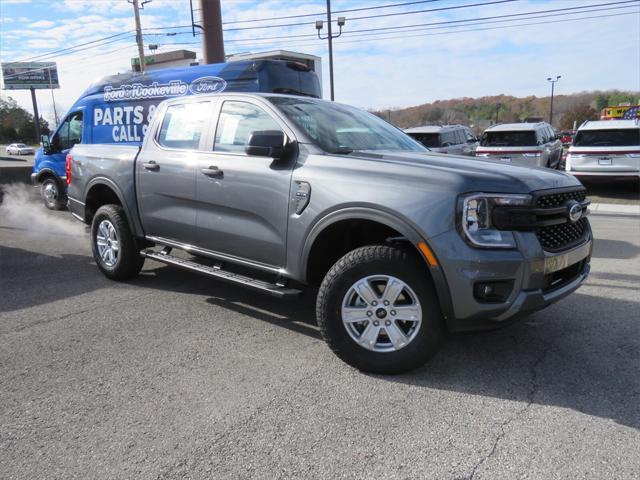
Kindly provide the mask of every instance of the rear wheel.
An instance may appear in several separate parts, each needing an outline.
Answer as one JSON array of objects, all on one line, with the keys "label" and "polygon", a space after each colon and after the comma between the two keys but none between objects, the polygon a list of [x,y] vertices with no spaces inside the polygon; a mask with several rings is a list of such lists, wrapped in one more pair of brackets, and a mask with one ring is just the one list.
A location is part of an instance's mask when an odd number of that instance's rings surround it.
[{"label": "rear wheel", "polygon": [[58,181],[52,177],[46,177],[41,184],[41,194],[45,207],[52,210],[62,210],[66,205],[66,197]]},{"label": "rear wheel", "polygon": [[410,251],[395,246],[369,246],[356,249],[343,257],[329,270],[320,288],[317,301],[317,316],[322,335],[336,355],[349,364],[363,371],[388,374],[405,372],[423,364],[435,354],[443,337],[443,321],[438,302],[431,280],[425,271],[426,265]]},{"label": "rear wheel", "polygon": [[93,255],[97,265],[104,275],[113,280],[125,280],[135,277],[140,271],[144,263],[144,258],[140,256],[136,241],[129,228],[123,209],[118,205],[106,205],[99,208],[94,216],[91,227],[91,235]]}]

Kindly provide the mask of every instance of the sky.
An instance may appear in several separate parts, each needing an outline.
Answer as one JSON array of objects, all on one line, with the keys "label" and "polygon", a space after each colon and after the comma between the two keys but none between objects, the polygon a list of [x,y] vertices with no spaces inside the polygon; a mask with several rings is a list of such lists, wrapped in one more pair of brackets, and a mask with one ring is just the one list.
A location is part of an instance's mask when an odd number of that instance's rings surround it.
[{"label": "sky", "polygon": [[[444,99],[496,95],[549,96],[548,76],[563,76],[556,85],[556,94],[613,89],[640,91],[640,0],[429,0],[425,1],[397,0],[332,0],[332,11],[360,10],[333,14],[347,18],[342,35],[334,40],[335,100],[369,109],[401,108]],[[131,57],[137,56],[132,5],[125,0],[0,0],[0,61],[20,61],[39,55],[38,61],[57,61],[61,88],[53,92],[60,117],[95,78],[129,70]],[[315,20],[326,20],[326,2],[321,0],[221,0],[226,54],[284,49],[322,56],[324,94],[329,97],[328,43],[317,38]],[[195,51],[201,59],[200,37],[192,37],[189,0],[152,0],[140,11],[145,45],[158,44],[158,53],[182,48]],[[37,91],[40,112],[47,120],[53,120],[53,105],[50,91]],[[0,95],[14,97],[22,107],[32,111],[29,91],[2,91]],[[100,39],[106,39],[60,53],[55,51]],[[280,16],[309,15],[301,18],[273,19]]]}]

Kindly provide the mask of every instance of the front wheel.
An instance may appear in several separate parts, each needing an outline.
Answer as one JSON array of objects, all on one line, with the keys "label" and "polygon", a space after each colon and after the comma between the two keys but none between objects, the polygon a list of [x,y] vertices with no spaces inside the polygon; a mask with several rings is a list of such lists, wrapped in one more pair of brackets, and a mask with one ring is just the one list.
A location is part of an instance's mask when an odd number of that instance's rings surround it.
[{"label": "front wheel", "polygon": [[93,218],[91,229],[91,238],[93,255],[97,265],[104,275],[113,280],[125,280],[135,277],[140,271],[144,263],[144,258],[140,256],[136,241],[131,232],[124,211],[120,205],[106,205],[99,208]]},{"label": "front wheel", "polygon": [[316,310],[318,322],[324,339],[337,356],[354,367],[367,372],[389,374],[405,372],[421,366],[435,354],[443,338],[443,320],[432,282],[426,271],[426,264],[410,251],[399,247],[378,245],[359,248],[348,253],[331,268],[322,282],[318,295]]},{"label": "front wheel", "polygon": [[41,184],[41,194],[45,207],[51,210],[60,210],[64,208],[66,204],[66,197],[60,186],[58,181],[52,177],[46,177]]}]

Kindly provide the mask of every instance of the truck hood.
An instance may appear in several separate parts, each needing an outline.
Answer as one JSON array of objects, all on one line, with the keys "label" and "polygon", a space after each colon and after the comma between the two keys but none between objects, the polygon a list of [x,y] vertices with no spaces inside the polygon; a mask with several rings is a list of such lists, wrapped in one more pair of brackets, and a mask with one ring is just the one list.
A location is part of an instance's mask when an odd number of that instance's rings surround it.
[{"label": "truck hood", "polygon": [[433,152],[353,151],[348,157],[387,164],[394,177],[403,176],[440,183],[449,183],[458,186],[458,193],[477,191],[504,193],[527,193],[538,190],[577,186],[581,186],[580,182],[570,174],[552,169],[536,167],[521,167],[487,159],[443,154]]}]

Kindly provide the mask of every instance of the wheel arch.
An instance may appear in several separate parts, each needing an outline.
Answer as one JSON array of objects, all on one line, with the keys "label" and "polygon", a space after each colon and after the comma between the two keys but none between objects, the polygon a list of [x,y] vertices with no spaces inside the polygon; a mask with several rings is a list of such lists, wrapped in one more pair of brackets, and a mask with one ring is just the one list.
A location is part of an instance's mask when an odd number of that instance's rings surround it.
[{"label": "wheel arch", "polygon": [[91,180],[86,186],[84,197],[85,201],[84,210],[84,219],[87,224],[91,224],[92,219],[96,212],[101,206],[109,204],[116,204],[122,207],[126,216],[127,222],[132,233],[136,235],[139,230],[125,197],[115,182],[105,177],[98,177]]},{"label": "wheel arch", "polygon": [[[329,213],[315,223],[306,236],[300,259],[300,265],[305,283],[314,283],[318,273],[313,271],[314,266],[312,253],[316,249],[322,249],[323,236],[331,238],[332,229],[347,227],[354,223],[380,226],[377,234],[388,232],[398,234],[393,240],[410,243],[412,249],[423,261],[427,272],[433,281],[440,304],[443,316],[447,321],[453,314],[452,302],[444,272],[437,260],[435,264],[425,257],[425,252],[420,249],[419,244],[423,243],[429,252],[433,253],[428,242],[409,221],[394,213],[369,207],[350,207]],[[333,264],[331,255],[327,259],[332,264],[320,270],[328,270]],[[351,249],[361,246],[356,242]],[[374,236],[372,240],[381,240]]]}]

